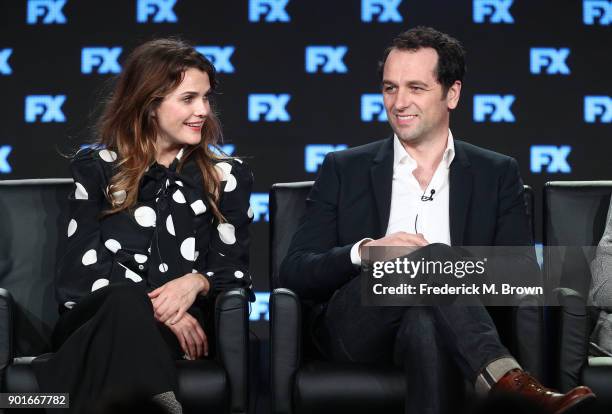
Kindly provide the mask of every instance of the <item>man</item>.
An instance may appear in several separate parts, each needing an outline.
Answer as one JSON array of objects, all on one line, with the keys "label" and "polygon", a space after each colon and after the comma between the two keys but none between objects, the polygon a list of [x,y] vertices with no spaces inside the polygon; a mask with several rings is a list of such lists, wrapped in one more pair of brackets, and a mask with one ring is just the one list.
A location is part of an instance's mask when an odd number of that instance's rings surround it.
[{"label": "man", "polygon": [[[391,138],[327,155],[307,202],[307,212],[292,242],[280,272],[282,284],[295,291],[302,299],[324,304],[312,322],[313,339],[320,351],[332,360],[374,363],[391,359],[405,370],[408,384],[405,412],[438,413],[451,411],[449,391],[460,386],[456,381],[449,387],[449,382],[456,368],[482,393],[490,390],[519,392],[538,402],[551,412],[560,412],[595,397],[587,387],[579,387],[564,395],[546,389],[524,371],[501,343],[492,321],[484,306],[391,307],[363,307],[360,302],[359,268],[363,246],[415,246],[425,249],[453,246],[533,246],[522,196],[523,188],[516,160],[454,139],[449,129],[449,115],[459,102],[465,66],[463,48],[457,40],[434,29],[419,27],[400,34],[385,51],[381,65],[381,80],[385,109],[394,134]],[[533,250],[527,259],[535,267]]]}]

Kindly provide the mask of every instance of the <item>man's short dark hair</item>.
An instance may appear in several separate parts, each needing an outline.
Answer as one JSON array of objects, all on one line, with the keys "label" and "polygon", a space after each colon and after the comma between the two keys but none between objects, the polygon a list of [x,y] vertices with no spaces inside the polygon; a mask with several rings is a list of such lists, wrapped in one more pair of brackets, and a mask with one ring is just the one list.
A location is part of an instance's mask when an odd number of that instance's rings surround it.
[{"label": "man's short dark hair", "polygon": [[419,26],[399,34],[385,50],[381,62],[379,62],[379,74],[381,82],[383,77],[384,65],[390,52],[395,49],[402,50],[411,50],[415,51],[424,48],[433,48],[438,53],[438,61],[435,73],[437,80],[443,87],[443,95],[446,96],[447,91],[457,80],[462,82],[466,71],[465,58],[465,50],[458,40],[444,33],[438,31],[430,27]]}]

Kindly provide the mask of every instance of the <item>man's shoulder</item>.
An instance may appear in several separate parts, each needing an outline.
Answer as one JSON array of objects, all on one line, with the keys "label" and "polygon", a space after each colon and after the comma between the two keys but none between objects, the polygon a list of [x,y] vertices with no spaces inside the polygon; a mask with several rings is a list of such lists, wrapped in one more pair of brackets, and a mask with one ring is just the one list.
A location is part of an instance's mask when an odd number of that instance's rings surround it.
[{"label": "man's shoulder", "polygon": [[461,140],[455,139],[454,141],[456,154],[463,152],[470,164],[477,167],[498,167],[502,165],[506,165],[514,160],[513,158],[507,155],[478,146]]},{"label": "man's shoulder", "polygon": [[388,144],[389,138],[385,138],[377,141],[339,151],[334,152],[333,156],[337,162],[344,164],[345,163],[350,163],[370,161],[377,156],[384,145]]}]

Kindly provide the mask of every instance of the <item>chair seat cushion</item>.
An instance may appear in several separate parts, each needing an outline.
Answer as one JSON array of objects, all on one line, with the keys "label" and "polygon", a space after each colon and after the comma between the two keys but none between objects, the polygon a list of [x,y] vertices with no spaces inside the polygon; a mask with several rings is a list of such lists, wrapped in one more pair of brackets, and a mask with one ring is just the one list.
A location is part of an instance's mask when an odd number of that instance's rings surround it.
[{"label": "chair seat cushion", "polygon": [[403,372],[399,369],[392,367],[385,367],[357,364],[346,364],[312,361],[304,364],[297,373],[294,399],[294,406],[299,413],[346,412],[356,413],[361,412],[403,412],[406,386]]},{"label": "chair seat cushion", "polygon": [[[222,411],[228,407],[228,384],[225,371],[217,362],[209,360],[199,360],[197,361],[177,361],[179,392],[178,398],[186,410],[206,407],[206,409]],[[39,392],[38,384],[31,364],[44,364],[52,354],[45,354],[38,357],[25,357],[15,358],[14,363],[7,367],[4,380],[4,392]]]}]

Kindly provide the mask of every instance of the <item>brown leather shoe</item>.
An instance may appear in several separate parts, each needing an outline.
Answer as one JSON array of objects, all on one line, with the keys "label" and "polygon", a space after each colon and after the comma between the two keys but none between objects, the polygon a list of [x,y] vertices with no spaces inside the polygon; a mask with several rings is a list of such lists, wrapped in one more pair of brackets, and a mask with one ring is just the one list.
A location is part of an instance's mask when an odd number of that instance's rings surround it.
[{"label": "brown leather shoe", "polygon": [[513,369],[504,375],[492,388],[492,392],[500,392],[517,393],[528,398],[538,404],[551,413],[558,414],[565,413],[569,410],[577,407],[587,401],[591,401],[595,398],[595,394],[586,386],[580,386],[575,388],[564,394],[558,393],[542,385],[533,377],[525,371],[518,369]]}]

